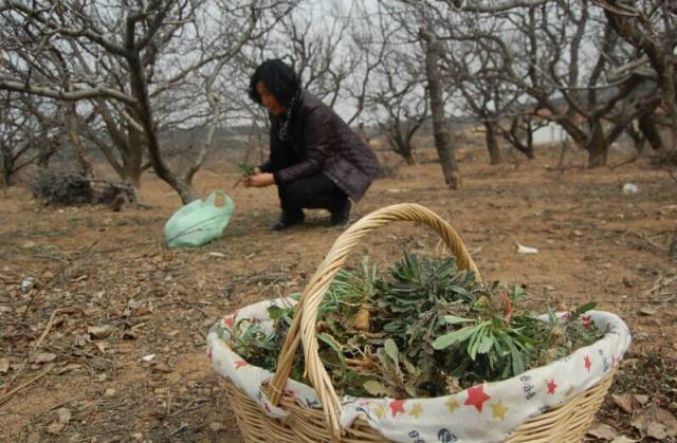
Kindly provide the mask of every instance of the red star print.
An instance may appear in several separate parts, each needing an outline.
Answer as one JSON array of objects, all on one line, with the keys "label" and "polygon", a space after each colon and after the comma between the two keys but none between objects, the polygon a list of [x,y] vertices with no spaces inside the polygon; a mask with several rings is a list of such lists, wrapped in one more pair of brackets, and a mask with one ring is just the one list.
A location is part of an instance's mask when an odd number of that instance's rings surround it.
[{"label": "red star print", "polygon": [[225,317],[224,316],[223,322],[228,328],[232,328],[234,324],[234,315],[230,315]]},{"label": "red star print", "polygon": [[247,362],[243,360],[240,360],[235,362],[235,368],[237,369],[241,369],[239,368],[244,367],[249,365],[248,362]]},{"label": "red star print", "polygon": [[264,407],[267,412],[270,413],[272,412],[270,408],[267,403],[264,403]]},{"label": "red star print", "polygon": [[612,356],[612,367],[616,367],[617,364],[617,360],[615,356]]},{"label": "red star print", "polygon": [[405,413],[404,404],[405,400],[395,400],[391,402],[389,406],[392,412],[393,417],[395,417],[396,416],[398,412],[403,414]]},{"label": "red star print", "polygon": [[588,354],[584,357],[585,363],[585,368],[586,368],[589,373],[592,365],[592,364],[591,360]]},{"label": "red star print", "polygon": [[556,388],[557,388],[557,384],[555,383],[554,379],[552,379],[547,383],[548,393],[549,394],[555,394]]},{"label": "red star print", "polygon": [[286,395],[293,398],[295,397],[295,393],[294,391],[290,389],[286,389],[285,392]]},{"label": "red star print", "polygon": [[464,403],[466,405],[471,405],[475,407],[479,411],[477,412],[482,412],[483,403],[491,398],[484,391],[484,385],[480,385],[468,389],[468,397]]},{"label": "red star print", "polygon": [[586,315],[588,316],[581,316],[582,321],[584,328],[589,329],[593,328],[592,327],[592,320],[591,315]]},{"label": "red star print", "polygon": [[211,362],[212,358],[212,348],[210,348],[212,347],[208,348],[208,357],[210,360]]}]

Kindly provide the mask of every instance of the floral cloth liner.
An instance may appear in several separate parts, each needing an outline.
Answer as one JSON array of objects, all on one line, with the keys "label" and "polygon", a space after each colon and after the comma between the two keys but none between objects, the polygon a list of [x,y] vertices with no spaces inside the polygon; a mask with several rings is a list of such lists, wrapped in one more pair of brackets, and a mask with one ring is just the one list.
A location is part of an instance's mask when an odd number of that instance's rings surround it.
[{"label": "floral cloth liner", "polygon": [[[589,346],[580,348],[569,356],[542,367],[532,369],[512,378],[498,382],[480,384],[452,395],[442,397],[399,400],[384,398],[343,397],[342,426],[348,429],[357,417],[362,417],[376,430],[389,439],[398,442],[418,443],[443,442],[485,443],[505,441],[513,430],[529,418],[540,414],[592,386],[616,366],[629,346],[631,338],[627,325],[616,315],[600,311],[589,311],[583,318],[607,332],[604,338]],[[265,330],[273,331],[267,308],[272,305],[297,303],[289,298],[255,303],[225,317],[212,327],[207,338],[208,354],[214,370],[230,380],[259,404],[271,417],[284,418],[287,414],[283,409],[273,406],[260,389],[262,384],[272,379],[272,372],[249,364],[229,348],[225,342],[235,324],[244,319],[257,323]],[[307,407],[321,407],[316,394],[310,386],[290,379],[285,392]]]}]

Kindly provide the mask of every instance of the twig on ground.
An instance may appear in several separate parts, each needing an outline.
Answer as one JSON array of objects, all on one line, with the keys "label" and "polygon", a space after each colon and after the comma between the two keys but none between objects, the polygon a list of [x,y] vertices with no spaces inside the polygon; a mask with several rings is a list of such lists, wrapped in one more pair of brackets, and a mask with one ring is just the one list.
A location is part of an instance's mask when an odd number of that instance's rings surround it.
[{"label": "twig on ground", "polygon": [[638,160],[640,156],[636,155],[628,159],[613,165],[610,165],[608,169],[613,170],[625,165],[628,164],[636,162]]},{"label": "twig on ground", "polygon": [[77,312],[84,313],[81,308],[70,307],[66,308],[57,309],[53,311],[43,332],[36,342],[33,345],[29,353],[25,358],[22,366],[14,375],[10,381],[6,385],[5,390],[9,388],[19,377],[28,366],[30,355],[36,352],[40,347],[46,336],[47,336],[55,322],[56,316],[61,313],[68,313]]},{"label": "twig on ground", "polygon": [[650,246],[657,251],[661,251],[661,253],[664,249],[663,245],[658,245],[645,234],[635,231],[631,229],[629,229],[625,231],[624,235],[627,234],[631,234],[638,238],[642,240]]},{"label": "twig on ground", "polygon": [[203,403],[207,402],[209,400],[205,398],[199,398],[190,401],[184,406],[181,408],[171,413],[169,416],[172,417],[187,411],[194,409],[198,407]]},{"label": "twig on ground", "polygon": [[648,297],[653,298],[654,294],[659,295],[661,294],[656,294],[665,287],[666,287],[674,281],[677,280],[677,276],[667,277],[663,277],[662,273],[659,273],[651,287],[640,295],[641,298]]},{"label": "twig on ground", "polygon": [[0,397],[0,406],[7,402],[10,398],[21,390],[35,382],[50,372],[56,366],[52,363],[51,363],[37,375],[31,379],[18,386]]}]

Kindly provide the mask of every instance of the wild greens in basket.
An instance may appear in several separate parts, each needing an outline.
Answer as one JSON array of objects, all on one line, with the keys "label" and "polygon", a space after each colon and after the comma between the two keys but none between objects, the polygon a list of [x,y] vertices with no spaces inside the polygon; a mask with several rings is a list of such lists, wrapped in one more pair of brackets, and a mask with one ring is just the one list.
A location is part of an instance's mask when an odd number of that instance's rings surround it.
[{"label": "wild greens in basket", "polygon": [[[604,336],[583,313],[595,306],[592,302],[580,307],[563,319],[550,312],[546,321],[540,320],[519,306],[525,292],[519,287],[508,289],[496,283],[488,284],[479,282],[474,272],[458,269],[454,258],[435,260],[407,254],[382,277],[365,257],[361,269],[354,271],[341,271],[333,281],[319,309],[317,326],[321,357],[339,394],[358,396],[386,396],[394,398],[429,397],[449,394],[481,382],[502,380],[568,355],[578,348],[592,343]],[[294,314],[294,307],[271,306],[269,313],[274,323],[274,333],[267,332],[258,324],[242,321],[236,323],[231,334],[221,334],[234,351],[250,363],[273,371],[285,336]],[[303,357],[300,351],[291,377],[303,381]]]}]

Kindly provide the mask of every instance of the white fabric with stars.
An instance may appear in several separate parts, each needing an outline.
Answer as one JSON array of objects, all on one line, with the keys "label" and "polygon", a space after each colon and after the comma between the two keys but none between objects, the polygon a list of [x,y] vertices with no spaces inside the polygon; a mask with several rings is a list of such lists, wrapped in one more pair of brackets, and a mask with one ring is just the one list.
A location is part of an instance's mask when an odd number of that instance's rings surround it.
[{"label": "white fabric with stars", "polygon": [[[375,429],[389,439],[397,442],[418,443],[431,442],[486,443],[499,442],[507,439],[512,431],[526,420],[562,403],[567,399],[584,391],[599,381],[619,362],[630,345],[631,337],[626,325],[617,315],[600,311],[589,311],[585,317],[590,320],[601,330],[607,331],[606,336],[592,345],[579,349],[569,356],[542,367],[536,368],[504,381],[481,384],[452,395],[442,397],[401,400],[343,397],[342,426],[349,428],[357,417],[362,417]],[[272,322],[268,315],[268,306],[295,303],[292,299],[285,298],[253,304],[221,319],[210,331],[207,338],[208,352],[214,370],[231,381],[261,405],[264,412],[276,418],[286,417],[285,411],[272,405],[261,391],[262,384],[273,378],[273,372],[250,365],[228,347],[219,334],[226,336],[236,323],[244,319],[260,324],[266,330],[272,330]],[[312,387],[290,379],[287,384],[287,393],[306,406],[319,407],[319,403]]]}]

